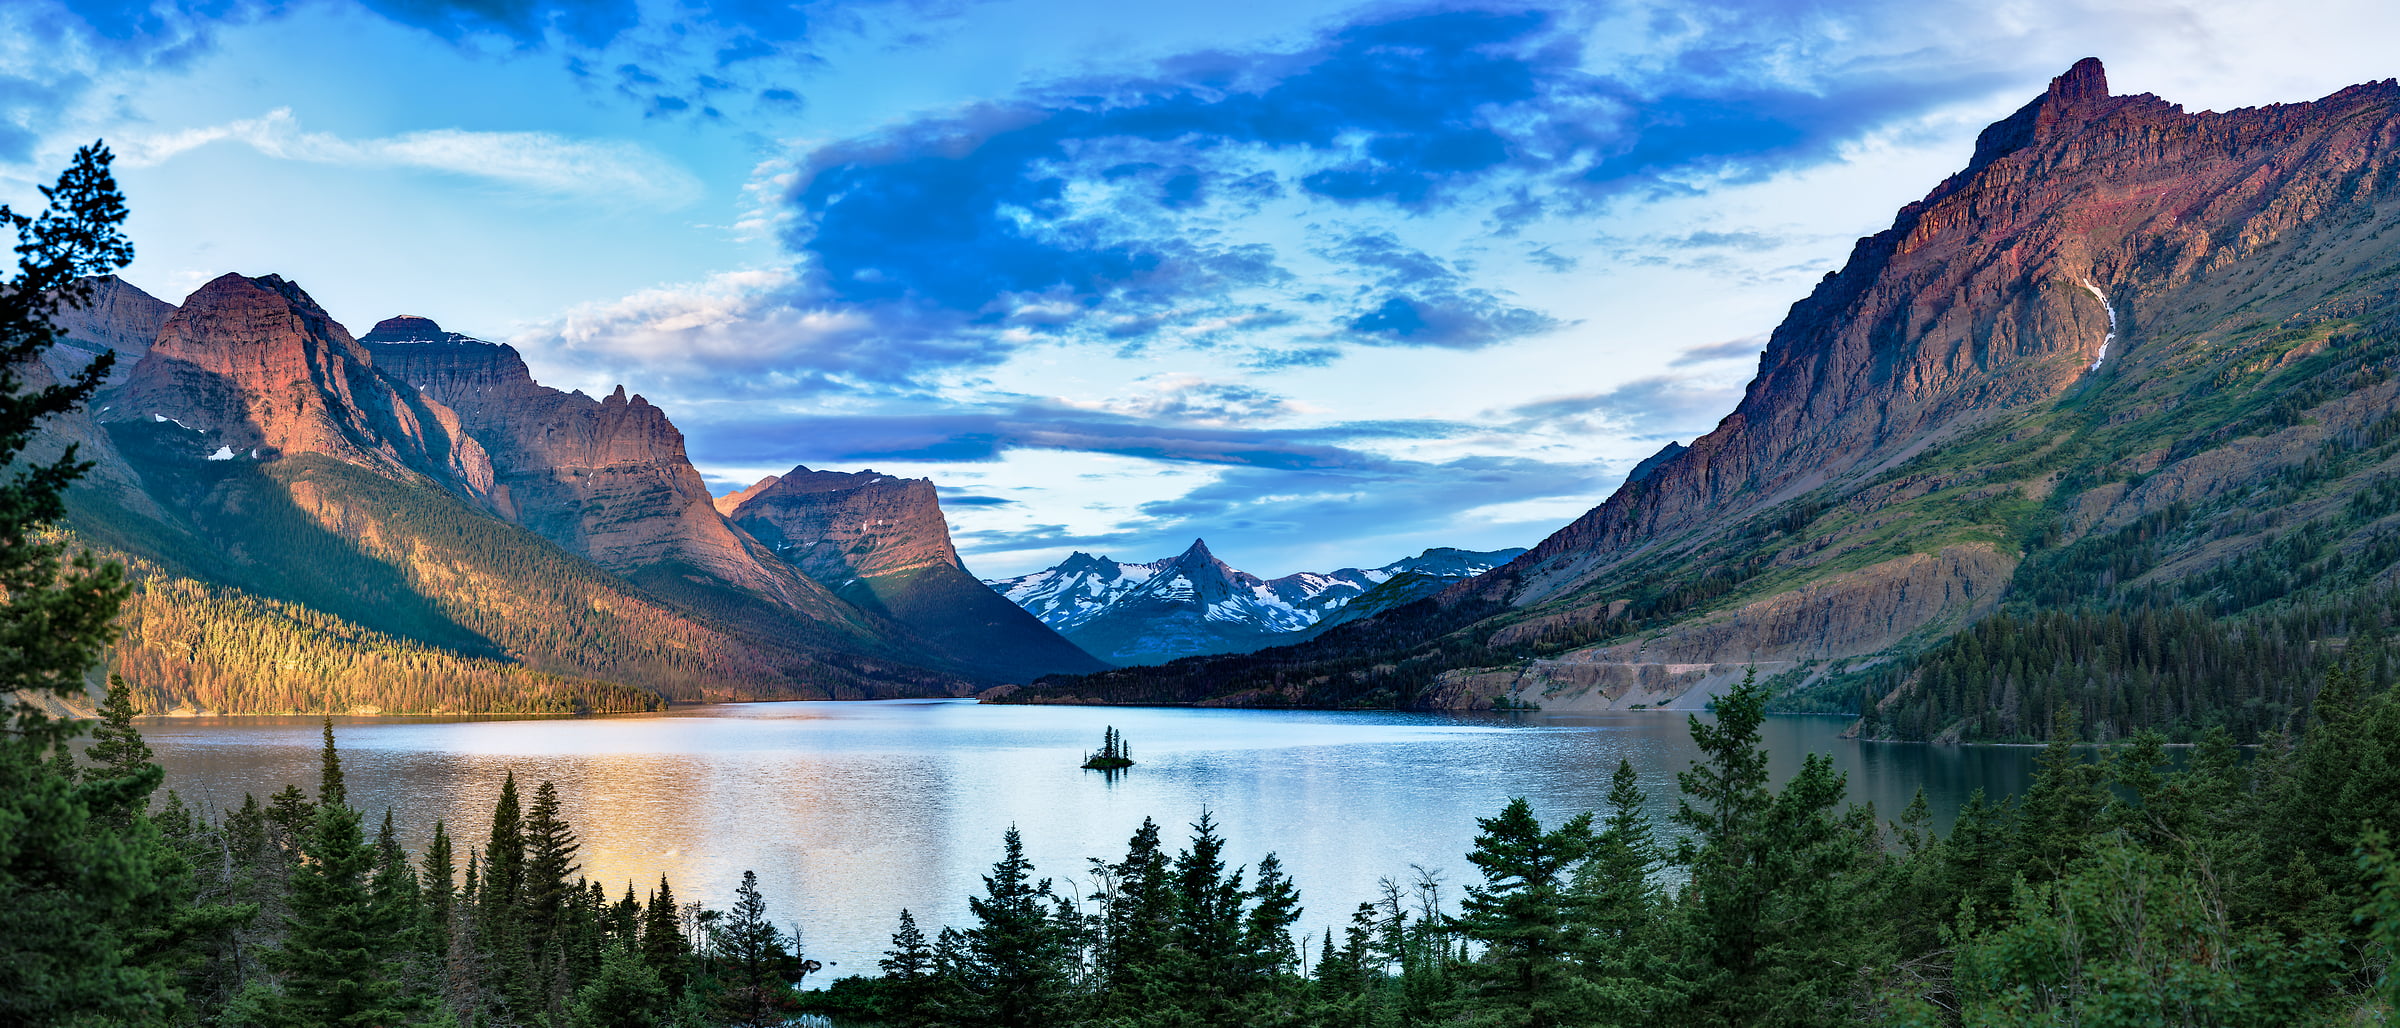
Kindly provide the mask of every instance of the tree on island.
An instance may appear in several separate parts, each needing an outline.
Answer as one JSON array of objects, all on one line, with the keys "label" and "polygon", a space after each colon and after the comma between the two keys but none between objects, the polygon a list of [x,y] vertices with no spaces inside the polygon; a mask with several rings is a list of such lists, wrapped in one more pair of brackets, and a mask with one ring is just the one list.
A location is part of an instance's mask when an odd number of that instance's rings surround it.
[{"label": "tree on island", "polygon": [[1096,753],[1087,754],[1087,759],[1082,765],[1083,769],[1102,770],[1117,770],[1130,767],[1134,764],[1129,755],[1129,748],[1118,731],[1111,726],[1105,729],[1103,747]]}]

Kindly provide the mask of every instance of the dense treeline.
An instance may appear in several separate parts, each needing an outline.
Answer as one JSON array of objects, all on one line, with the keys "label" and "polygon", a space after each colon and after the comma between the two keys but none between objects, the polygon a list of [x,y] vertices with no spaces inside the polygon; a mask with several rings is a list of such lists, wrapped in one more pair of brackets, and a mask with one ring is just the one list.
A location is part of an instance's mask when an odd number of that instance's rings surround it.
[{"label": "dense treeline", "polygon": [[513,663],[469,657],[364,628],[302,605],[265,599],[241,591],[166,574],[142,561],[128,561],[136,586],[120,617],[121,635],[114,651],[114,669],[133,685],[133,702],[142,709],[162,712],[177,709],[268,714],[342,712],[366,709],[383,713],[573,713],[657,710],[664,703],[655,692],[617,683],[548,675]]},{"label": "dense treeline", "polygon": [[2321,687],[2305,736],[2247,756],[2219,729],[2180,762],[2148,731],[2092,760],[2062,740],[2045,750],[2029,791],[1996,803],[1973,797],[1947,835],[1933,831],[1923,797],[1892,821],[1842,802],[1844,779],[1821,754],[1773,788],[1760,735],[1768,689],[1746,680],[1692,727],[1699,752],[1667,823],[1654,823],[1631,766],[1620,764],[1603,810],[1544,826],[1521,799],[1481,821],[1469,881],[1455,895],[1431,873],[1391,881],[1334,928],[1302,933],[1305,901],[1272,853],[1237,867],[1206,813],[1174,852],[1146,820],[1117,860],[1091,862],[1088,902],[1039,877],[1012,828],[963,925],[931,929],[901,910],[880,973],[809,994],[795,988],[815,967],[768,914],[751,875],[725,911],[678,901],[669,882],[612,894],[584,877],[556,789],[501,782],[488,840],[456,840],[437,821],[422,852],[403,852],[391,813],[372,823],[351,807],[330,723],[314,795],[295,788],[207,819],[159,786],[125,689],[116,690],[85,754],[8,762],[9,775],[81,797],[85,816],[61,833],[119,859],[97,862],[123,901],[95,901],[92,880],[70,895],[17,875],[0,881],[13,908],[44,913],[69,900],[78,916],[60,936],[1,929],[0,1019],[28,1024],[705,1026],[786,1024],[811,1011],[847,1028],[936,1026],[1929,1025],[2153,1024],[2275,1026],[2381,1023],[2394,1014],[2391,960],[2400,941],[2400,866],[2386,833],[2400,822],[2400,694],[2339,669]]},{"label": "dense treeline", "polygon": [[2296,730],[2314,695],[2312,684],[2338,656],[2359,666],[2379,688],[2391,684],[2393,670],[2385,640],[2385,618],[2398,597],[2361,595],[2347,602],[2287,610],[2262,618],[2216,619],[2188,607],[1993,615],[1967,629],[1921,657],[1870,677],[1861,732],[1869,738],[2003,740],[2040,740],[2064,718],[2094,738],[2115,740],[2145,728],[2158,728],[2177,741],[2193,741],[2211,727],[2222,727],[2244,745]]},{"label": "dense treeline", "polygon": [[1369,1026],[1504,1025],[2332,1025],[2388,1022],[2400,984],[2389,974],[2400,935],[2400,869],[2383,834],[2400,822],[2400,698],[2343,669],[2327,679],[2305,738],[2247,756],[2219,729],[2180,763],[2147,731],[2093,761],[2062,740],[2044,751],[2036,779],[2023,797],[1971,799],[1947,836],[1934,831],[1922,796],[1893,822],[1842,802],[1844,779],[1821,754],[1773,789],[1759,735],[1768,690],[1750,680],[1719,701],[1714,722],[1692,719],[1701,758],[1679,778],[1681,799],[1668,824],[1652,824],[1631,766],[1620,765],[1604,810],[1545,827],[1522,799],[1480,822],[1472,881],[1452,900],[1429,874],[1391,882],[1337,931],[1293,939],[1302,901],[1270,854],[1250,877],[1226,866],[1221,839],[1204,815],[1184,849],[1170,857],[1146,821],[1117,862],[1093,862],[1098,897],[1088,909],[1065,900],[1027,864],[1012,831],[966,926],[927,931],[903,910],[878,978],[845,978],[806,1002],[845,1025]]},{"label": "dense treeline", "polygon": [[[740,630],[741,611],[674,606],[522,530],[477,513],[427,486],[398,482],[307,454],[273,463],[142,460],[142,436],[173,427],[131,422],[115,433],[158,491],[243,510],[241,518],[193,515],[189,532],[124,511],[89,493],[74,497],[78,538],[107,545],[107,555],[132,566],[142,582],[118,659],[150,709],[196,708],[252,714],[378,708],[388,712],[613,710],[646,709],[663,697],[688,701],[740,698],[857,698],[881,691],[944,694],[952,680],[935,673],[814,648],[822,639],[759,640]],[[312,655],[300,664],[266,655],[298,649]],[[319,519],[348,526],[364,543],[326,529]],[[247,563],[225,562],[219,552],[251,555]]]},{"label": "dense treeline", "polygon": [[[578,840],[548,781],[523,798],[513,776],[500,783],[490,838],[477,848],[452,838],[437,820],[422,854],[405,853],[391,811],[372,829],[350,801],[329,721],[314,797],[296,787],[212,816],[189,808],[172,790],[154,810],[149,798],[162,779],[132,721],[131,693],[118,684],[81,764],[63,748],[33,771],[109,798],[92,806],[84,831],[133,853],[124,869],[141,874],[145,900],[86,927],[122,951],[121,975],[141,982],[134,995],[96,996],[55,987],[81,968],[26,966],[9,1023],[164,1025],[513,1025],[580,1026],[785,1024],[795,1001],[793,986],[815,967],[798,954],[796,937],[770,921],[753,875],[749,874],[726,911],[678,902],[666,878],[638,896],[630,882],[618,898],[578,873]],[[45,889],[17,881],[13,899],[40,898]]]}]

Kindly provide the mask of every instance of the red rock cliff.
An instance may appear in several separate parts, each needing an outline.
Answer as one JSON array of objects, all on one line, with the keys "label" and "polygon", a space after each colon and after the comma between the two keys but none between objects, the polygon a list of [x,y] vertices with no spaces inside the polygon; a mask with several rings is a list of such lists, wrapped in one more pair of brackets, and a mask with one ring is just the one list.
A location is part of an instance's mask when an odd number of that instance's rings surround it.
[{"label": "red rock cliff", "polygon": [[169,419],[201,434],[196,450],[229,450],[249,460],[312,452],[391,473],[415,470],[462,494],[481,499],[492,489],[492,469],[483,448],[463,431],[451,409],[377,372],[367,351],[295,284],[273,275],[255,279],[229,274],[204,285],[164,322],[151,346],[121,387],[103,401],[111,408],[105,420]]},{"label": "red rock cliff", "polygon": [[1527,604],[1562,595],[1651,547],[1687,545],[1742,517],[1830,482],[1864,477],[1983,417],[2062,394],[2093,375],[2113,331],[2112,362],[2140,362],[2138,330],[2191,308],[2202,279],[2295,243],[2311,223],[2339,224],[2335,211],[2367,212],[2400,174],[2400,83],[2358,85],[2311,103],[2193,114],[2151,95],[2110,96],[2101,63],[2087,58],[2052,83],[2046,93],[1982,134],[1968,167],[1901,211],[1890,229],[1859,241],[1844,268],[1826,278],[1776,329],[1741,403],[1718,427],[1510,565],[1444,594]]}]

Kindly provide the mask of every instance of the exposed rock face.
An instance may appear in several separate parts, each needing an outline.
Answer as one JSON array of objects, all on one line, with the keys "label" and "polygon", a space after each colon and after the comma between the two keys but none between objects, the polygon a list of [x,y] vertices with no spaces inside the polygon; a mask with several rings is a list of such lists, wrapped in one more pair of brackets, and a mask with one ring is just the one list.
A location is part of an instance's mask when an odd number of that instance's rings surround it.
[{"label": "exposed rock face", "polygon": [[932,481],[898,478],[869,471],[853,473],[814,471],[802,465],[721,500],[735,524],[812,578],[862,607],[895,618],[949,653],[983,671],[1023,681],[1043,674],[1094,670],[1106,666],[1033,617],[986,588],[964,569],[950,538]]},{"label": "exposed rock face", "polygon": [[939,565],[960,566],[931,480],[902,479],[868,470],[855,473],[814,471],[800,465],[784,476],[772,477],[750,487],[730,514],[738,524],[816,580],[838,586],[850,580]]},{"label": "exposed rock face", "polygon": [[113,351],[117,355],[106,383],[114,385],[126,380],[177,307],[111,275],[96,278],[85,306],[63,309],[53,323],[60,332],[60,344],[45,352],[44,359],[61,378],[80,373],[99,354]]},{"label": "exposed rock face", "polygon": [[1776,328],[1739,407],[1707,435],[1642,461],[1614,496],[1503,568],[1442,591],[1436,604],[1347,626],[1280,656],[1124,670],[1026,695],[1287,703],[1475,705],[1504,694],[1560,707],[1660,701],[1679,682],[1712,689],[1727,665],[1793,660],[1817,681],[1848,689],[1883,662],[1931,648],[1999,604],[2045,614],[2121,604],[2193,603],[2236,612],[2271,601],[2326,603],[2398,574],[2390,483],[2400,471],[2393,363],[2400,337],[2400,81],[2358,85],[2310,103],[2192,114],[2152,96],[2111,96],[2099,62],[2085,60],[1979,139],[1968,164],[1867,239]]},{"label": "exposed rock face", "polygon": [[729,517],[746,501],[780,481],[779,476],[770,475],[746,488],[715,498],[715,505],[720,513]]},{"label": "exposed rock face", "polygon": [[215,454],[220,458],[269,459],[288,454],[315,453],[396,475],[414,470],[463,495],[482,498],[492,490],[492,469],[483,448],[465,433],[451,409],[377,372],[367,351],[296,285],[273,275],[255,279],[229,274],[204,285],[164,322],[150,348],[123,385],[101,400],[110,409],[103,421],[150,419],[176,422],[196,433],[194,457]]},{"label": "exposed rock face", "polygon": [[493,506],[506,516],[573,551],[618,571],[679,562],[739,587],[790,600],[814,591],[795,581],[719,515],[703,480],[686,455],[682,436],[660,409],[621,388],[602,400],[539,385],[515,349],[444,331],[430,319],[403,315],[380,322],[364,341],[379,368],[454,409],[470,433],[486,445],[494,466]]},{"label": "exposed rock face", "polygon": [[[2110,96],[2101,63],[2086,58],[2015,114],[1983,132],[1968,167],[1901,211],[1890,230],[1859,241],[1844,269],[1826,278],[1776,329],[1742,402],[1720,426],[1506,568],[1453,594],[1528,604],[1566,593],[1648,547],[1672,544],[1839,479],[1866,474],[1978,419],[2059,395],[2128,353],[2196,280],[2268,251],[2306,222],[2390,179],[2400,132],[2400,83],[2355,86],[2313,103],[2191,114],[2152,95]],[[2126,329],[2106,362],[2112,311]]]}]

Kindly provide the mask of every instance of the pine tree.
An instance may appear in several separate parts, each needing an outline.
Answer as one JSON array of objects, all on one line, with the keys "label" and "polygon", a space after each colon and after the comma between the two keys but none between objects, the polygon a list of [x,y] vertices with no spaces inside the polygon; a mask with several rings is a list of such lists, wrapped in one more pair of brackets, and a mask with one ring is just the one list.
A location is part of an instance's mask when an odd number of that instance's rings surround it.
[{"label": "pine tree", "polygon": [[151,763],[152,753],[132,721],[140,712],[134,705],[131,689],[120,675],[111,674],[106,700],[99,710],[99,721],[91,730],[92,741],[85,751],[85,757],[97,765],[84,771],[85,779],[95,781],[144,774]]},{"label": "pine tree", "polygon": [[724,990],[717,1000],[717,1007],[743,1028],[760,1028],[785,1023],[789,988],[796,979],[797,961],[789,946],[791,939],[767,917],[765,901],[758,888],[755,872],[746,870],[736,893],[736,901],[723,922],[710,930],[711,949],[720,967]]},{"label": "pine tree", "polygon": [[657,1028],[667,1023],[671,1000],[667,989],[650,963],[628,947],[612,945],[605,951],[596,974],[576,992],[571,1023],[586,1028]]},{"label": "pine tree", "polygon": [[16,272],[0,285],[0,468],[12,468],[0,485],[0,687],[8,722],[0,732],[0,954],[0,1022],[46,1024],[107,1017],[142,1019],[164,1016],[179,1003],[168,969],[139,938],[173,917],[189,883],[188,870],[139,814],[161,779],[128,752],[94,758],[131,772],[81,782],[42,759],[43,753],[63,745],[80,727],[45,716],[40,700],[84,697],[86,677],[116,638],[115,618],[128,593],[122,566],[101,563],[86,550],[70,557],[67,539],[48,528],[65,515],[64,490],[89,468],[72,446],[46,463],[21,459],[42,421],[81,406],[103,382],[114,359],[105,355],[63,382],[34,388],[26,376],[59,337],[53,318],[90,302],[93,277],[131,261],[132,244],[118,231],[126,212],[106,148],[97,143],[80,149],[54,185],[41,189],[47,204],[38,216],[0,205],[0,219],[15,235]]},{"label": "pine tree", "polygon": [[270,798],[264,817],[271,830],[271,840],[288,858],[297,854],[315,816],[316,807],[297,786],[288,785]]},{"label": "pine tree", "polygon": [[1608,812],[1585,860],[1574,872],[1572,915],[1583,924],[1581,963],[1590,985],[1589,1000],[1594,1015],[1605,1024],[1649,1023],[1675,999],[1674,967],[1660,955],[1661,889],[1651,879],[1665,861],[1645,807],[1647,798],[1629,761],[1621,759],[1607,796]]},{"label": "pine tree", "polygon": [[1829,1018],[1844,967],[1857,967],[1868,958],[1845,947],[1874,945],[1875,939],[1834,932],[1850,889],[1849,870],[1862,853],[1872,849],[1873,823],[1865,817],[1842,822],[1831,816],[1844,791],[1844,778],[1823,754],[1810,754],[1780,794],[1769,791],[1765,749],[1758,740],[1768,693],[1753,671],[1717,701],[1714,725],[1690,718],[1693,737],[1703,757],[1678,778],[1686,794],[1674,819],[1693,833],[1679,848],[1678,860],[1691,870],[1681,901],[1694,944],[1684,970],[1692,976],[1686,1020],[1698,1024],[1808,1023]]},{"label": "pine tree", "polygon": [[967,981],[978,1007],[964,1023],[1002,1028],[1034,1028],[1051,1024],[1060,1001],[1064,975],[1061,939],[1051,916],[1053,897],[1050,880],[1034,881],[1018,830],[1013,826],[1004,834],[1004,854],[984,879],[985,895],[968,900],[976,925],[964,934],[969,956]]},{"label": "pine tree", "polygon": [[423,929],[426,947],[440,966],[446,966],[450,953],[453,927],[456,872],[453,845],[442,819],[437,818],[421,864],[421,881],[424,899]]},{"label": "pine tree", "polygon": [[1474,1023],[1540,1028],[1583,1021],[1582,1006],[1568,957],[1581,947],[1566,885],[1571,872],[1591,847],[1591,814],[1579,814],[1545,833],[1526,799],[1512,800],[1497,817],[1478,819],[1482,831],[1467,859],[1479,869],[1484,884],[1469,887],[1456,924],[1460,934],[1485,946],[1484,958],[1459,965]]},{"label": "pine tree", "polygon": [[[42,463],[18,461],[43,421],[81,406],[103,382],[115,359],[106,354],[65,382],[30,389],[25,374],[60,337],[52,320],[62,311],[90,303],[93,277],[109,273],[132,259],[132,246],[119,230],[127,211],[110,169],[114,155],[97,143],[81,148],[54,185],[41,189],[48,205],[33,217],[0,204],[0,221],[16,235],[17,272],[0,285],[0,467],[15,467],[0,487],[0,639],[0,696],[29,697],[40,694],[80,699],[86,692],[84,674],[97,664],[117,634],[112,622],[128,592],[121,565],[101,564],[86,551],[70,559],[66,540],[45,530],[65,515],[64,490],[90,467],[71,445],[54,460]],[[38,704],[12,698],[12,740],[45,749],[78,729],[46,717]]]},{"label": "pine tree", "polygon": [[320,764],[320,786],[317,802],[321,805],[345,805],[347,801],[345,779],[336,746],[332,723],[329,716],[322,721],[322,744]]},{"label": "pine tree", "polygon": [[560,1009],[568,997],[566,967],[570,961],[571,894],[581,890],[581,883],[568,881],[581,868],[574,862],[579,843],[561,814],[561,805],[554,783],[542,781],[525,819],[522,834],[523,858],[520,891],[522,964],[523,980],[517,983],[515,995],[523,1011]]},{"label": "pine tree", "polygon": [[1176,904],[1172,945],[1164,962],[1161,988],[1175,998],[1177,1011],[1203,1025],[1229,1022],[1243,997],[1243,871],[1227,872],[1223,857],[1224,842],[1211,813],[1205,811],[1192,827],[1192,840],[1174,859],[1172,885]]},{"label": "pine tree", "polygon": [[1146,817],[1129,841],[1125,859],[1107,869],[1104,878],[1112,883],[1103,898],[1098,971],[1104,992],[1099,1001],[1103,1016],[1133,1017],[1146,1007],[1151,990],[1164,987],[1165,962],[1172,943],[1176,906],[1169,859],[1161,846],[1161,830],[1154,820]]},{"label": "pine tree", "polygon": [[891,939],[891,947],[877,963],[883,974],[884,1019],[895,1028],[928,1028],[938,1023],[936,966],[933,951],[909,910],[904,907],[900,913],[898,927]]},{"label": "pine tree", "polygon": [[624,946],[638,954],[640,948],[640,929],[643,911],[642,905],[635,893],[632,883],[628,880],[623,897],[610,908],[608,919],[608,936],[610,942]]},{"label": "pine tree", "polygon": [[672,995],[683,996],[688,978],[689,944],[681,929],[680,910],[667,878],[662,874],[657,889],[645,906],[641,950],[644,959],[657,973]]},{"label": "pine tree", "polygon": [[385,907],[373,896],[369,879],[380,860],[376,851],[365,843],[357,814],[345,805],[320,805],[303,848],[306,858],[292,879],[291,910],[285,943],[270,959],[284,980],[278,1003],[269,1007],[278,1023],[311,1028],[371,1028],[402,1023],[411,1012],[400,996],[400,986],[386,954],[394,926]]},{"label": "pine tree", "polygon": [[506,775],[495,806],[490,837],[482,854],[480,887],[474,915],[478,946],[484,959],[480,983],[486,996],[503,1001],[510,1016],[530,1021],[538,1011],[529,992],[530,963],[522,905],[524,889],[526,843],[517,788],[512,771]]}]

